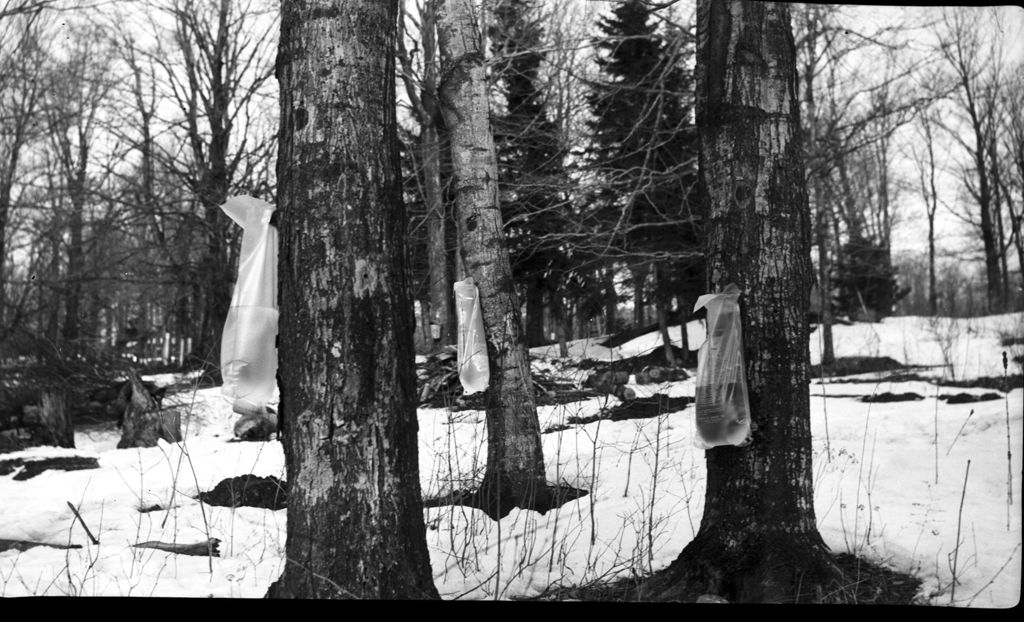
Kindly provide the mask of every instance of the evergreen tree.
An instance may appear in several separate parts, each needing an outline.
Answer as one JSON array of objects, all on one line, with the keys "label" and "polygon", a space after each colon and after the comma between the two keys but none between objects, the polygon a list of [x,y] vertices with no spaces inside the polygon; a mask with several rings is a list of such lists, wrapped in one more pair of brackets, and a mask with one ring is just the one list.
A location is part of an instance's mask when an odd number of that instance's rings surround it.
[{"label": "evergreen tree", "polygon": [[[600,53],[597,62],[605,79],[592,82],[589,100],[592,115],[590,160],[600,181],[592,200],[596,221],[607,227],[605,244],[618,252],[609,260],[623,262],[634,275],[637,307],[644,305],[642,278],[654,268],[656,294],[653,299],[663,320],[665,304],[676,294],[683,306],[703,289],[704,267],[700,238],[700,204],[696,187],[697,136],[692,120],[693,78],[685,63],[694,50],[687,33],[671,30],[661,32],[651,14],[652,8],[640,0],[632,0],[622,3],[598,23],[602,36],[595,44]],[[642,321],[642,312],[634,316]]]},{"label": "evergreen tree", "polygon": [[843,247],[833,280],[837,290],[836,309],[841,314],[869,321],[876,321],[892,314],[895,304],[911,291],[899,286],[896,277],[897,270],[893,265],[887,248],[870,237],[855,235]]},{"label": "evergreen tree", "polygon": [[493,66],[500,111],[492,120],[499,171],[499,189],[501,209],[512,262],[513,277],[523,292],[526,304],[526,336],[528,346],[543,345],[546,341],[543,322],[544,298],[558,291],[563,283],[567,262],[561,241],[551,235],[564,230],[567,180],[563,163],[565,150],[558,126],[549,118],[541,70],[545,58],[542,48],[545,36],[542,13],[537,0],[503,0],[494,7],[489,32],[494,60]]}]

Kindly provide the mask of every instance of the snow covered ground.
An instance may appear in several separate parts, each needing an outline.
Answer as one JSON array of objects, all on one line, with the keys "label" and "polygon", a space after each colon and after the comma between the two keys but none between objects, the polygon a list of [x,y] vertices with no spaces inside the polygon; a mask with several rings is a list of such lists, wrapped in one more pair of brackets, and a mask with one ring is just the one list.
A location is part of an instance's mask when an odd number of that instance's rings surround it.
[{"label": "snow covered ground", "polygon": [[[992,391],[943,387],[925,382],[887,382],[882,374],[863,374],[857,383],[815,382],[810,386],[815,455],[815,508],[821,534],[833,551],[851,551],[923,579],[919,602],[964,607],[1011,607],[1019,603],[1021,574],[1021,479],[1023,388],[1018,386],[1000,400],[950,405],[936,395]],[[146,449],[116,450],[117,430],[99,427],[76,432],[76,449],[37,448],[1,457],[97,456],[101,468],[73,472],[49,471],[24,482],[0,475],[0,538],[83,545],[81,549],[35,548],[0,553],[0,595],[127,595],[260,597],[282,570],[286,512],[249,508],[228,509],[201,504],[193,497],[226,478],[247,473],[285,477],[281,444],[232,442],[230,405],[215,388],[177,395],[187,410],[184,443]],[[478,511],[456,505],[425,510],[434,579],[443,598],[505,598],[536,595],[553,585],[579,585],[658,570],[670,563],[697,532],[702,512],[705,480],[704,452],[693,445],[693,407],[649,419],[595,422],[543,435],[549,479],[592,492],[545,514],[516,510],[496,524]],[[888,356],[902,363],[923,366],[922,376],[959,379],[1003,375],[1001,351],[1019,355],[1022,346],[1001,347],[1001,337],[1024,336],[1024,313],[966,320],[889,319],[881,323],[835,327],[836,356]],[[487,447],[483,412],[420,409],[420,476],[425,496],[465,486],[482,472]],[[604,360],[643,353],[661,345],[654,333],[609,350],[587,339],[570,343],[570,355]],[[611,396],[539,409],[542,430],[619,402]],[[145,541],[191,543],[220,538],[220,558],[192,557],[130,546]],[[565,361],[551,360],[558,348],[535,349],[536,367],[581,381],[584,374]],[[694,395],[693,380],[635,387],[638,394]],[[912,402],[864,403],[854,395],[915,392],[926,397]],[[73,503],[100,544],[93,544],[67,506]],[[821,359],[817,331],[810,342],[812,364]],[[704,339],[699,323],[689,325],[691,344]],[[156,504],[171,509],[145,513],[138,511]],[[1009,373],[1021,373],[1011,360]]]}]

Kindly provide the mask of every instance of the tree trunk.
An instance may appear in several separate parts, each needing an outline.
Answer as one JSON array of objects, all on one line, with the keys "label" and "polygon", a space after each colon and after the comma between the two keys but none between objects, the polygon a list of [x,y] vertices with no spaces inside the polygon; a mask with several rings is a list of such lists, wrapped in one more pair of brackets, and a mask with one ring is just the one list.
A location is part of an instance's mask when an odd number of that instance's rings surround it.
[{"label": "tree trunk", "polygon": [[431,323],[437,325],[440,335],[438,339],[433,340],[433,349],[454,344],[453,301],[453,290],[448,266],[447,223],[441,180],[441,143],[438,129],[439,113],[437,104],[435,22],[434,0],[429,0],[424,6],[421,28],[423,43],[424,64],[422,96],[424,115],[421,132],[421,157],[423,162],[424,196],[427,213],[428,259],[429,266]]},{"label": "tree trunk", "polygon": [[287,565],[267,596],[299,598],[437,598],[426,547],[417,456],[416,382],[413,364],[413,311],[408,292],[404,248],[406,218],[399,175],[394,74],[398,0],[314,0],[282,3],[278,66],[281,120],[278,167],[280,320],[279,329],[281,411],[288,486]]},{"label": "tree trunk", "polygon": [[618,295],[614,283],[614,270],[610,267],[603,270],[604,294],[604,315],[605,325],[603,333],[607,334],[611,334],[615,331],[617,316]]},{"label": "tree trunk", "polygon": [[688,317],[690,316],[693,305],[689,303],[690,297],[685,294],[677,294],[676,300],[681,332],[681,342],[682,358],[677,362],[681,366],[688,366],[692,358],[688,336]]},{"label": "tree trunk", "polygon": [[551,305],[553,320],[557,335],[557,340],[559,348],[559,357],[564,358],[569,356],[567,344],[571,330],[568,319],[569,315],[566,310],[566,305],[564,297],[552,291],[551,296]]},{"label": "tree trunk", "polygon": [[642,326],[646,323],[646,319],[644,309],[644,286],[649,267],[648,263],[644,263],[631,267],[630,270],[633,282],[634,296],[633,322],[636,327]]},{"label": "tree trunk", "polygon": [[67,285],[65,289],[65,312],[62,333],[65,347],[77,352],[81,325],[80,308],[82,300],[82,286],[85,257],[83,245],[83,237],[86,191],[86,168],[89,149],[88,137],[80,132],[77,157],[73,169],[67,170],[69,187],[70,211],[68,229],[69,239],[67,255]]},{"label": "tree trunk", "polygon": [[656,313],[663,345],[663,350],[665,359],[669,366],[674,367],[678,364],[673,349],[668,329],[669,325],[668,320],[667,304],[666,297],[669,295],[663,282],[662,268],[656,263],[654,269],[656,291],[654,293],[656,308]]},{"label": "tree trunk", "polygon": [[820,186],[826,185],[824,179],[817,179],[815,186],[815,197],[818,207],[816,211],[817,219],[815,230],[819,252],[818,279],[818,288],[820,308],[818,321],[822,339],[821,366],[831,365],[835,363],[833,328],[831,267],[829,255],[829,213],[831,209],[831,194],[823,192]]},{"label": "tree trunk", "polygon": [[639,597],[669,599],[716,593],[732,602],[786,602],[820,599],[822,590],[840,576],[817,529],[813,510],[806,315],[812,271],[809,257],[810,227],[795,86],[795,55],[788,3],[699,0],[697,18],[697,123],[700,136],[700,174],[709,196],[708,263],[711,285],[716,292],[732,281],[739,286],[745,360],[752,420],[757,427],[751,445],[717,447],[706,451],[708,475],[704,513],[698,534],[666,572],[640,587]]},{"label": "tree trunk", "polygon": [[527,351],[498,201],[497,186],[498,175],[494,143],[490,127],[486,74],[479,15],[474,15],[472,0],[444,0],[438,4],[438,31],[442,64],[441,98],[443,113],[450,135],[461,251],[467,271],[479,288],[490,366],[490,384],[485,396],[488,442],[487,467],[481,491],[491,517],[503,516],[514,507],[543,508],[548,504],[544,462]]},{"label": "tree trunk", "polygon": [[62,389],[50,389],[42,391],[38,425],[41,427],[37,439],[40,443],[59,447],[74,448],[74,429],[70,414],[67,409],[67,393]]},{"label": "tree trunk", "polygon": [[526,347],[535,347],[545,345],[547,341],[544,328],[544,306],[543,301],[544,293],[541,280],[537,278],[528,278],[526,286]]},{"label": "tree trunk", "polygon": [[171,444],[182,441],[180,412],[176,409],[163,410],[144,385],[135,371],[130,369],[128,376],[130,395],[124,414],[122,424],[122,436],[117,445],[118,449],[137,447],[155,447],[159,438]]}]

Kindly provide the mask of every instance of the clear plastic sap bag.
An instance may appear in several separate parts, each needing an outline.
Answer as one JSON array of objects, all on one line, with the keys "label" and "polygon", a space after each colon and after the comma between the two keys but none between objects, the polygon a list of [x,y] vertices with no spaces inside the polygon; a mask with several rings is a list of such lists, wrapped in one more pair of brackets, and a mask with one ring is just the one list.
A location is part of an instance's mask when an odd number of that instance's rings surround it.
[{"label": "clear plastic sap bag", "polygon": [[458,328],[457,335],[457,361],[460,381],[466,395],[486,390],[489,380],[489,366],[486,348],[486,341],[478,290],[471,277],[454,284]]},{"label": "clear plastic sap bag", "polygon": [[243,231],[238,275],[222,336],[220,362],[223,379],[222,394],[235,400],[237,406],[263,406],[275,390],[278,358],[275,340],[278,328],[277,289],[277,270],[278,236],[276,228],[269,223],[275,208],[272,204],[247,196],[230,197],[221,208]]},{"label": "clear plastic sap bag", "polygon": [[699,350],[695,402],[697,435],[694,442],[698,447],[707,448],[723,445],[742,445],[750,435],[750,413],[743,357],[740,312],[738,301],[740,292],[736,284],[729,284],[722,293],[702,295],[696,302],[694,310],[707,307],[707,339]]}]

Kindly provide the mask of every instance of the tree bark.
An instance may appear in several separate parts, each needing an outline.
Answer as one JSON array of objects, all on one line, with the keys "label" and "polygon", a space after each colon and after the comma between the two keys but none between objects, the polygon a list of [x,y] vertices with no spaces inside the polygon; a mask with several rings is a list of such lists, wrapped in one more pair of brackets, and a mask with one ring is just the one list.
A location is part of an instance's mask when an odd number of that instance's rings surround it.
[{"label": "tree bark", "polygon": [[130,394],[122,422],[122,436],[117,445],[117,449],[137,447],[155,447],[159,438],[171,444],[182,441],[180,413],[177,409],[162,410],[157,402],[144,385],[135,371],[130,369],[128,376]]},{"label": "tree bark", "polygon": [[441,180],[441,143],[438,129],[440,112],[437,104],[436,43],[435,31],[436,23],[435,0],[428,0],[424,5],[421,23],[424,67],[422,94],[423,116],[421,130],[421,157],[423,162],[424,196],[427,212],[428,260],[429,266],[431,323],[438,326],[440,337],[433,341],[434,348],[454,344],[453,317],[453,293],[448,262],[447,239],[447,222]]},{"label": "tree bark", "polygon": [[278,64],[281,121],[278,166],[280,321],[279,326],[281,413],[288,485],[287,566],[267,596],[298,598],[437,598],[426,547],[417,454],[416,383],[413,364],[413,313],[407,285],[404,244],[406,217],[399,175],[394,75],[398,0],[313,0],[282,3]]},{"label": "tree bark", "polygon": [[70,414],[67,409],[67,392],[62,389],[49,389],[42,392],[39,414],[40,435],[38,439],[42,444],[51,444],[59,447],[74,448],[74,429]]},{"label": "tree bark", "polygon": [[[668,319],[667,302],[668,293],[666,286],[663,282],[662,268],[656,263],[654,267],[655,289],[654,293],[656,309],[656,313],[659,326],[659,330],[662,340],[665,359],[669,366],[674,367],[678,364],[673,349],[668,329],[669,325]],[[686,326],[681,326],[684,330]]]},{"label": "tree bark", "polygon": [[611,334],[615,331],[617,316],[618,295],[614,283],[614,271],[611,267],[603,269],[604,297],[604,310],[605,328],[603,332],[607,334]]},{"label": "tree bark", "polygon": [[540,435],[525,338],[498,201],[498,177],[494,142],[489,123],[489,108],[480,15],[474,15],[472,0],[444,0],[438,4],[438,31],[442,64],[441,98],[442,110],[450,136],[462,257],[467,271],[479,288],[490,366],[490,384],[485,396],[488,442],[487,466],[481,493],[491,517],[503,516],[514,507],[547,508],[548,498]]},{"label": "tree bark", "polygon": [[643,326],[646,322],[644,306],[644,285],[650,266],[646,263],[642,263],[636,266],[632,266],[630,270],[633,282],[634,296],[633,322],[636,327]]},{"label": "tree bark", "polygon": [[709,199],[707,252],[710,284],[716,292],[732,281],[740,287],[744,351],[752,420],[757,427],[751,444],[745,447],[724,446],[706,450],[708,476],[704,515],[697,535],[667,571],[640,587],[639,597],[671,599],[716,593],[732,602],[788,602],[821,598],[821,590],[840,576],[817,529],[813,507],[811,434],[808,389],[808,328],[806,320],[812,271],[810,260],[810,223],[796,93],[794,47],[788,3],[699,0],[697,16],[697,123],[700,136],[700,175]]},{"label": "tree bark", "polygon": [[527,279],[526,288],[526,347],[535,347],[545,345],[547,341],[544,328],[544,306],[543,302],[544,292],[542,279],[533,277]]}]

